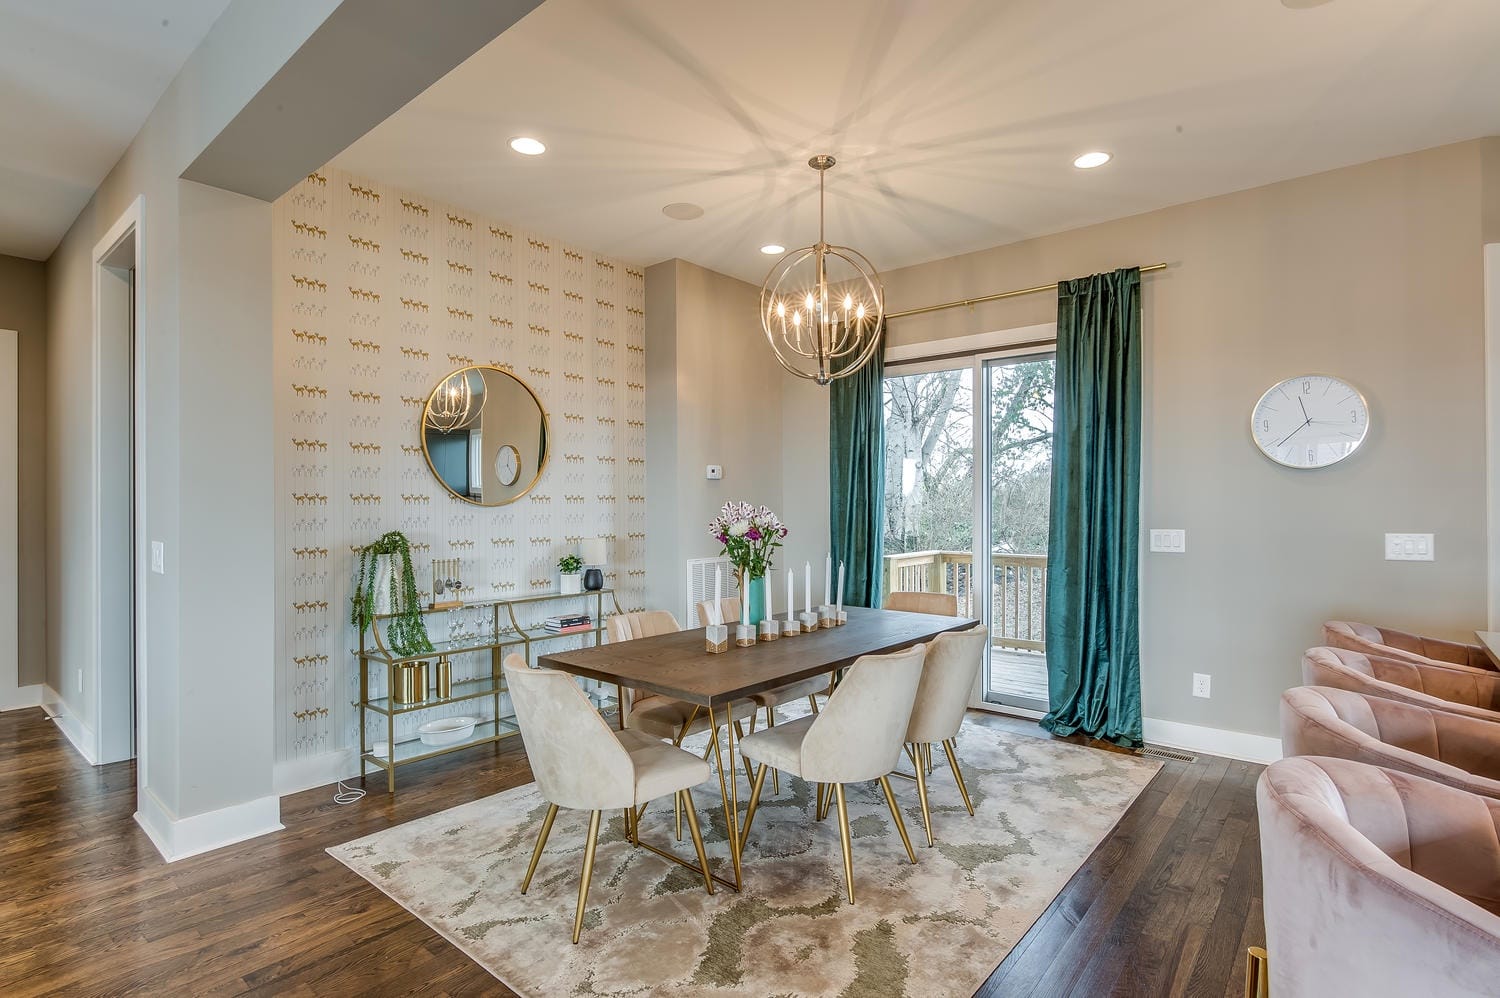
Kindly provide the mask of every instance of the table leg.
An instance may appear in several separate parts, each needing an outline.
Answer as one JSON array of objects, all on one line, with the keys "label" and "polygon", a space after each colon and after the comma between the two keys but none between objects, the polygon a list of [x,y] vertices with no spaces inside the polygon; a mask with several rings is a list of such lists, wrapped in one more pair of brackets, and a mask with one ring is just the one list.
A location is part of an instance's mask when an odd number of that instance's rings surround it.
[{"label": "table leg", "polygon": [[625,717],[625,697],[623,685],[616,684],[617,696],[617,721],[618,729],[624,731],[626,726]]},{"label": "table leg", "polygon": [[[718,725],[714,709],[708,706],[711,742],[715,758],[729,839],[731,860],[734,873],[734,884],[736,891],[742,888],[741,868],[739,852],[739,829],[737,817],[737,788],[737,773],[737,766],[729,771],[729,777],[726,781],[724,764],[718,737]],[[730,733],[730,758],[733,765],[734,756],[733,724],[725,724]]]}]

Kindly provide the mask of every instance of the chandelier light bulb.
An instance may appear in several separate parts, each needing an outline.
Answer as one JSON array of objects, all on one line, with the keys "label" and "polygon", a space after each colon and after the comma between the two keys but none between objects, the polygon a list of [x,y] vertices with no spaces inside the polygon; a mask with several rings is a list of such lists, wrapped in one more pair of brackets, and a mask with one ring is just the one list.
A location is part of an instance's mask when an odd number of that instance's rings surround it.
[{"label": "chandelier light bulb", "polygon": [[[833,156],[821,155],[809,159],[809,166],[819,173],[819,234],[817,243],[786,253],[772,267],[762,287],[760,321],[779,364],[791,374],[823,385],[855,373],[871,360],[883,337],[884,293],[880,276],[864,255],[851,248],[829,243],[825,237],[824,215],[825,173],[836,164]],[[801,301],[802,308],[793,308],[790,324],[786,318],[786,301]]]}]

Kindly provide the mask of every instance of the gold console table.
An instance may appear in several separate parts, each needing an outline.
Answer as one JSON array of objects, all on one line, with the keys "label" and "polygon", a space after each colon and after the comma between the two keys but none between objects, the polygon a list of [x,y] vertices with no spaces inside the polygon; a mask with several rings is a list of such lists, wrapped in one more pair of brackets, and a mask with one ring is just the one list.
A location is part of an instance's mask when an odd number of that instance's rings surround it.
[{"label": "gold console table", "polygon": [[[519,732],[513,712],[502,712],[502,699],[506,691],[501,665],[506,649],[520,647],[528,663],[532,662],[532,646],[563,638],[592,638],[592,645],[603,644],[605,595],[609,597],[615,613],[622,612],[614,589],[608,588],[574,594],[549,593],[522,597],[465,603],[461,607],[422,611],[423,616],[489,610],[488,628],[481,627],[478,634],[433,643],[433,651],[402,656],[388,647],[381,627],[389,615],[376,616],[359,637],[359,700],[353,704],[359,711],[361,777],[369,774],[369,765],[386,771],[389,794],[394,794],[398,767],[479,745],[496,742]],[[397,669],[404,664],[488,651],[490,658],[489,674],[453,682],[450,697],[431,696],[414,703],[398,703],[395,698]],[[479,721],[470,736],[451,744],[430,747],[418,738],[396,741],[395,719],[402,715],[482,698],[491,698],[493,718]],[[588,629],[553,633],[540,624],[524,625],[517,619],[517,608],[581,600],[593,623]],[[369,712],[386,718],[385,756],[376,755],[365,725]],[[385,696],[371,697],[371,669],[385,669]],[[619,709],[615,697],[601,694],[590,696],[601,710]],[[429,693],[436,684],[429,681]]]}]

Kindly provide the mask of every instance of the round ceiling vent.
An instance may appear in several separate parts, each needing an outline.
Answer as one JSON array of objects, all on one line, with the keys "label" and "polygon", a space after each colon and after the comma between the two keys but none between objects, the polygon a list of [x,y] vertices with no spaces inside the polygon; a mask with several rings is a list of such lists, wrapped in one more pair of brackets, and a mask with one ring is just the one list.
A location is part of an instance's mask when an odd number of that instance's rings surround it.
[{"label": "round ceiling vent", "polygon": [[700,205],[686,202],[677,202],[665,205],[662,209],[663,214],[670,218],[677,220],[694,220],[704,215],[704,210]]}]

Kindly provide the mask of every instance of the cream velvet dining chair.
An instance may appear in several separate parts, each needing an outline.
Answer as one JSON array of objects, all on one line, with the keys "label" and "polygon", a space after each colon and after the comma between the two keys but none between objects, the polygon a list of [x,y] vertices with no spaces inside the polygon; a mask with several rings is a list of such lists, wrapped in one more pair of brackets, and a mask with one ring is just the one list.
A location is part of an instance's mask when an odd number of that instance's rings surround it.
[{"label": "cream velvet dining chair", "polygon": [[1487,673],[1472,669],[1434,664],[1422,664],[1370,655],[1342,648],[1317,647],[1306,650],[1302,660],[1302,672],[1305,685],[1338,688],[1465,715],[1493,722],[1500,722],[1500,673]]},{"label": "cream velvet dining chair", "polygon": [[959,765],[956,748],[956,738],[961,728],[976,677],[981,669],[988,632],[984,624],[966,630],[941,634],[928,645],[921,678],[905,737],[914,766],[922,815],[930,848],[935,843],[930,812],[926,775],[931,769],[931,746],[940,743],[946,755],[960,794],[971,817],[975,812]]},{"label": "cream velvet dining chair", "polygon": [[[549,803],[520,892],[526,894],[560,807],[590,811],[572,940],[576,944],[580,938],[603,810],[622,809],[626,834],[632,844],[641,845],[634,810],[650,800],[670,794],[685,811],[706,890],[715,893],[689,788],[711,778],[707,761],[636,730],[613,731],[571,676],[552,669],[531,669],[520,655],[510,654],[502,663],[526,754],[541,793]],[[669,859],[688,865],[665,851],[647,847]]]},{"label": "cream velvet dining chair", "polygon": [[958,612],[957,596],[953,594],[925,592],[906,592],[898,591],[889,593],[884,602],[884,609],[898,611],[953,616],[957,616]]},{"label": "cream velvet dining chair", "polygon": [[1404,661],[1473,669],[1491,673],[1496,671],[1486,652],[1479,646],[1421,635],[1359,622],[1331,620],[1323,624],[1324,645]]},{"label": "cream velvet dining chair", "polygon": [[757,765],[740,845],[742,851],[754,820],[768,767],[819,785],[819,804],[828,784],[836,796],[848,903],[854,903],[851,831],[847,810],[844,785],[878,780],[897,829],[912,863],[917,862],[888,779],[902,753],[902,742],[921,677],[925,645],[917,645],[894,654],[861,656],[849,668],[819,715],[806,716],[746,737],[741,743],[741,751]]}]

